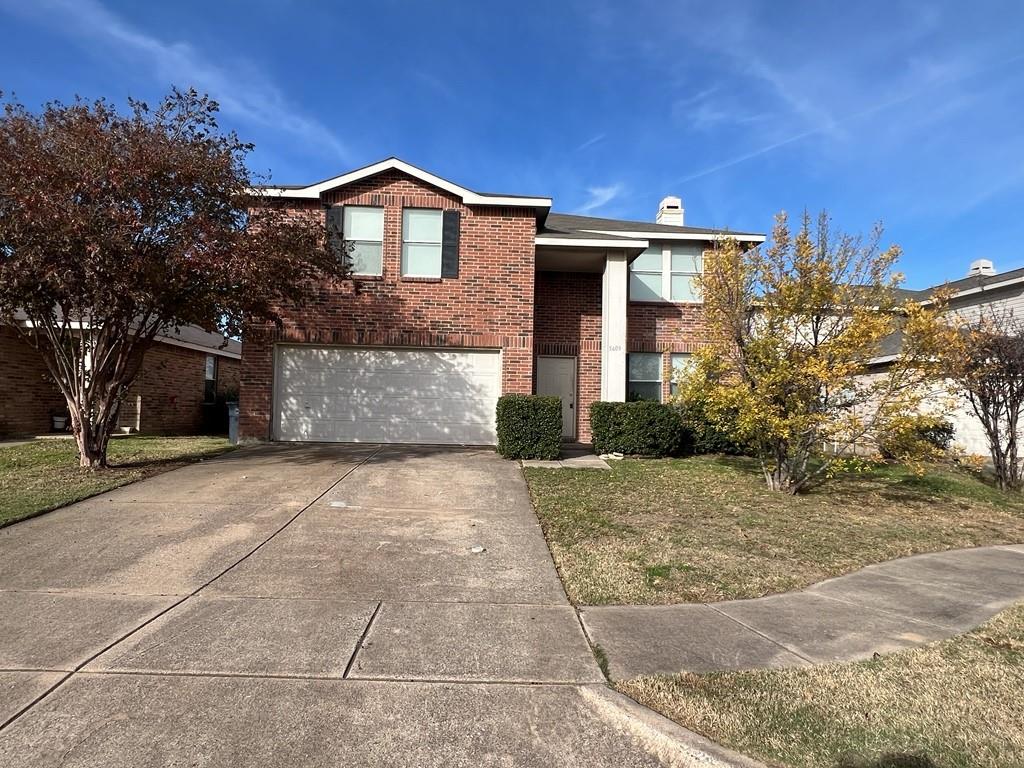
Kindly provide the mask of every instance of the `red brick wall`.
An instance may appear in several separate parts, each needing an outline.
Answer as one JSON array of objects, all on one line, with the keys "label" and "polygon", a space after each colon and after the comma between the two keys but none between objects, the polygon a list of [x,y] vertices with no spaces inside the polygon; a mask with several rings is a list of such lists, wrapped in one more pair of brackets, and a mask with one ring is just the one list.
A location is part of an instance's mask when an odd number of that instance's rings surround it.
[{"label": "red brick wall", "polygon": [[591,438],[589,415],[590,404],[600,398],[602,275],[589,273],[537,272],[535,288],[536,303],[534,324],[536,354],[577,357],[577,437],[582,442],[589,442]]},{"label": "red brick wall", "polygon": [[20,339],[13,328],[0,327],[0,438],[27,436],[51,432],[51,410],[65,410],[65,400],[49,376],[44,363],[38,352]]},{"label": "red brick wall", "polygon": [[[317,299],[309,305],[286,313],[283,329],[266,326],[248,328],[243,340],[240,407],[240,432],[243,437],[265,439],[270,436],[273,376],[273,346],[275,341],[346,345],[501,348],[503,352],[503,392],[532,392],[533,366],[534,237],[536,226],[532,209],[464,206],[459,198],[396,171],[389,171],[333,191],[326,202],[384,207],[383,277],[324,284]],[[461,210],[459,278],[413,279],[400,277],[402,207],[423,207]],[[323,218],[323,208],[318,201],[295,204],[296,211]]]},{"label": "red brick wall", "polygon": [[[142,368],[122,407],[126,412],[122,423],[134,423],[134,410],[137,395],[142,394],[141,432],[149,434],[195,434],[201,432],[206,353],[158,342],[146,354]],[[38,353],[19,339],[13,329],[0,327],[0,438],[44,434],[51,431],[51,410],[66,411],[64,398],[50,378]],[[218,357],[218,391],[238,386],[239,361],[230,358]]]},{"label": "red brick wall", "polygon": [[663,352],[662,382],[662,395],[664,400],[669,395],[671,382],[671,353],[693,353],[705,344],[705,333],[702,304],[676,304],[664,302],[631,302],[628,309],[627,352]]},{"label": "red brick wall", "polygon": [[222,357],[218,357],[217,378],[217,393],[220,395],[231,394],[235,397],[238,396],[240,377],[241,365],[238,359]]},{"label": "red brick wall", "polygon": [[[121,420],[121,424],[134,422],[135,399],[141,394],[140,433],[147,434],[179,435],[203,433],[204,429],[202,404],[204,400],[206,352],[158,342],[146,352],[142,367],[122,406],[126,412]],[[239,363],[236,359],[218,356],[217,390],[222,393],[233,384],[236,393]]]}]

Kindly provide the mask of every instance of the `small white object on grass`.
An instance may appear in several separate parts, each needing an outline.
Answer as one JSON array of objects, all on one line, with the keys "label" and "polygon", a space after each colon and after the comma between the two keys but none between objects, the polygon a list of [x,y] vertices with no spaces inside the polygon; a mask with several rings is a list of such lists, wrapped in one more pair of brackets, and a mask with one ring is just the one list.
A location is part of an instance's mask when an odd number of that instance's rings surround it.
[{"label": "small white object on grass", "polygon": [[479,554],[485,552],[486,548],[480,545],[476,545],[472,547],[471,546],[470,551],[475,554]]}]

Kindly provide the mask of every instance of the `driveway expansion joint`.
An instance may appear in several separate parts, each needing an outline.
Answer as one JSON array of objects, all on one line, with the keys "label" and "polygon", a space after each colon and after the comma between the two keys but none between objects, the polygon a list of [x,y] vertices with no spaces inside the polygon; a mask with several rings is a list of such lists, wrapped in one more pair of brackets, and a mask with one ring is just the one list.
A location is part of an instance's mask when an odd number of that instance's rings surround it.
[{"label": "driveway expansion joint", "polygon": [[347,471],[324,491],[294,514],[282,525],[276,529],[251,550],[190,593],[173,602],[150,617],[146,620],[76,665],[72,670],[24,707],[0,724],[0,734],[86,666],[125,640],[196,595],[254,554],[272,539],[292,524],[304,512],[325,496],[353,472],[379,452],[379,448],[354,465],[349,467]]}]

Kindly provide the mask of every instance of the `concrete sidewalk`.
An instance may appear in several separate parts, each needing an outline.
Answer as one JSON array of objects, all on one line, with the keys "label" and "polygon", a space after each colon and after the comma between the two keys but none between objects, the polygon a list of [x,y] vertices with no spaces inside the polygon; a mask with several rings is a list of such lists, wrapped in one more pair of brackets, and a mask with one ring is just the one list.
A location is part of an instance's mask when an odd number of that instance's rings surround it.
[{"label": "concrete sidewalk", "polygon": [[862,659],[946,638],[972,629],[1003,609],[1024,598],[1024,546],[998,546],[920,555],[871,566],[855,573],[828,580],[802,591],[755,599],[716,603],[661,606],[600,606],[580,610],[590,640],[606,652],[613,679],[627,679],[649,675],[791,666]]},{"label": "concrete sidewalk", "polygon": [[754,766],[609,690],[554,569],[518,465],[481,450],[326,445],[253,447],[151,478],[0,531],[0,765],[7,767],[60,765],[359,766]]}]

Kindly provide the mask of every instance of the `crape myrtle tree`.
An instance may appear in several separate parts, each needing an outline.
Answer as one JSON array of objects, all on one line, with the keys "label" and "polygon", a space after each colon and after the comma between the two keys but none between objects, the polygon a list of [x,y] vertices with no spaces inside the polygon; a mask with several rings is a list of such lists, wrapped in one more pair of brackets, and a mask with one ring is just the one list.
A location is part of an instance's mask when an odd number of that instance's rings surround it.
[{"label": "crape myrtle tree", "polygon": [[[770,242],[748,250],[732,238],[721,239],[705,257],[700,283],[710,344],[696,355],[694,370],[682,387],[699,387],[707,417],[733,430],[735,437],[752,448],[761,465],[769,489],[796,494],[827,478],[842,460],[886,430],[888,423],[916,409],[932,389],[943,334],[937,306],[902,300],[897,289],[901,276],[894,272],[899,248],[880,249],[880,227],[866,238],[834,232],[825,212],[814,223],[805,212],[796,235],[792,234],[785,212],[777,216]],[[881,342],[896,333],[903,334],[902,354],[884,370],[876,371],[869,363],[880,356]]]},{"label": "crape myrtle tree", "polygon": [[1024,322],[1004,305],[989,304],[981,306],[976,313],[950,313],[950,323],[957,330],[956,342],[945,346],[943,357],[946,372],[953,384],[954,391],[963,397],[981,424],[985,433],[998,486],[1004,490],[1020,490],[1023,483],[1019,443],[1021,414],[1024,409]]},{"label": "crape myrtle tree", "polygon": [[38,352],[66,400],[83,467],[103,467],[119,404],[156,336],[189,324],[236,337],[247,320],[278,320],[275,307],[302,302],[324,278],[344,276],[347,260],[337,258],[337,242],[326,242],[323,213],[292,217],[272,200],[252,195],[253,179],[244,161],[253,147],[217,126],[218,103],[194,91],[173,90],[156,108],[132,99],[123,113],[106,100],[49,103],[38,114],[13,101],[6,102],[0,121],[0,322],[10,325]]}]

